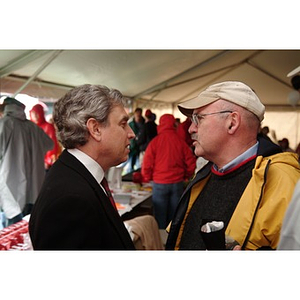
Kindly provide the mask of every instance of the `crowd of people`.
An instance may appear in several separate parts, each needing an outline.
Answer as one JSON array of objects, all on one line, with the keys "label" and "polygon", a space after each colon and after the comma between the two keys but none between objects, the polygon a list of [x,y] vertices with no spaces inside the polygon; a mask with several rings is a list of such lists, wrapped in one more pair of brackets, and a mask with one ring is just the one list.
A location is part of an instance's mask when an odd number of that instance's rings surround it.
[{"label": "crowd of people", "polygon": [[159,124],[156,123],[156,116],[150,109],[146,109],[144,116],[143,113],[143,108],[137,107],[134,112],[132,119],[129,121],[129,125],[135,134],[135,138],[130,141],[130,149],[129,158],[125,167],[125,173],[128,172],[140,171],[141,179],[143,183],[152,183],[152,199],[154,210],[154,215],[160,229],[165,229],[171,220],[181,196],[187,183],[195,173],[196,165],[196,157],[193,153],[192,146],[192,142],[189,137],[188,130],[189,119],[182,123],[171,114],[163,114],[159,119]]},{"label": "crowd of people", "polygon": [[300,170],[298,150],[291,149],[287,137],[277,142],[276,135],[266,126],[261,129],[261,123],[264,118],[265,107],[254,91],[244,83],[235,81],[226,81],[209,86],[196,97],[178,104],[178,108],[186,118],[182,123],[171,114],[163,114],[157,121],[155,113],[148,109],[136,108],[131,118],[125,108],[126,99],[120,91],[103,86],[87,84],[73,88],[55,103],[53,109],[53,124],[46,122],[43,106],[39,104],[34,106],[30,112],[30,120],[26,119],[23,104],[13,98],[6,98],[2,106],[3,113],[0,119],[0,207],[7,219],[3,226],[7,226],[21,220],[24,215],[30,214],[29,230],[34,250],[135,250],[134,244],[118,212],[106,181],[105,174],[112,167],[124,164],[127,172],[140,171],[142,183],[151,183],[154,215],[160,229],[167,229],[166,250],[255,250],[300,249],[300,229],[296,228],[300,221],[297,213],[300,200]]}]

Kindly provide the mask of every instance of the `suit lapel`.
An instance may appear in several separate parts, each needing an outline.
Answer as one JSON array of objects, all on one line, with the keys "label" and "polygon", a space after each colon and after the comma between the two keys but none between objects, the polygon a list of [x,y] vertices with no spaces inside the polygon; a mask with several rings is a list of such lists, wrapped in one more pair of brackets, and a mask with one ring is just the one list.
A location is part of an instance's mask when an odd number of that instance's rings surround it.
[{"label": "suit lapel", "polygon": [[99,201],[100,206],[105,212],[112,224],[115,228],[120,238],[126,246],[132,246],[132,241],[128,232],[119,214],[111,204],[110,200],[97,181],[83,164],[66,150],[65,149],[59,158],[61,162],[81,175],[88,183],[95,192]]}]

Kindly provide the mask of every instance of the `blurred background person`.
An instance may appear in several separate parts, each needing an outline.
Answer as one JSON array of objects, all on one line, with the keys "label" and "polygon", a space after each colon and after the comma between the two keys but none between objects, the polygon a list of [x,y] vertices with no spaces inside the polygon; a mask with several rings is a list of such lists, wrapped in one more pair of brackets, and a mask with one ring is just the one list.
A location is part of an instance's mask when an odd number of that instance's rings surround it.
[{"label": "blurred background person", "polygon": [[270,137],[268,135],[270,131],[269,132],[269,127],[267,126],[263,126],[265,127],[260,128],[260,130],[258,134],[258,136],[266,139],[269,141],[272,141]]},{"label": "blurred background person", "polygon": [[300,143],[299,143],[296,148],[295,152],[297,153],[299,162],[300,164]]},{"label": "blurred background person", "polygon": [[44,107],[40,104],[35,104],[30,111],[30,117],[31,121],[35,123],[37,125],[44,130],[45,133],[53,140],[54,144],[54,145],[53,149],[49,150],[46,154],[44,158],[45,168],[47,170],[51,167],[58,157],[61,152],[61,148],[57,140],[56,133],[56,131],[54,125],[46,121],[45,116]]},{"label": "blurred background person", "polygon": [[178,124],[177,128],[177,132],[180,137],[186,142],[191,149],[193,149],[193,141],[189,132],[188,131],[189,128],[191,124],[192,123],[190,118],[187,117],[186,120],[181,123]]},{"label": "blurred background person", "polygon": [[141,128],[141,129],[137,138],[137,143],[139,146],[140,155],[139,156],[140,165],[142,165],[144,154],[147,147],[149,143],[157,134],[157,125],[154,120],[153,115],[153,114],[150,109],[147,109],[145,113],[145,122]]},{"label": "blurred background person", "polygon": [[289,140],[287,138],[283,138],[283,139],[278,141],[278,143],[281,148],[283,152],[295,152],[294,150],[290,148],[289,144]]},{"label": "blurred background person", "polygon": [[175,127],[177,128],[181,123],[180,118],[175,118]]},{"label": "blurred background person", "polygon": [[4,111],[4,105],[2,104],[0,104],[0,119],[3,115]]},{"label": "blurred background person", "polygon": [[138,107],[138,108],[135,109],[134,114],[132,119],[129,123],[129,125],[135,134],[136,137],[130,141],[130,151],[128,160],[126,165],[124,169],[129,173],[134,171],[140,169],[139,155],[140,153],[139,146],[137,140],[138,140],[138,136],[145,122],[145,120],[143,116],[142,115],[142,109]]},{"label": "blurred background person", "polygon": [[7,226],[19,221],[26,215],[30,213],[33,204],[37,197],[43,182],[45,174],[44,163],[44,157],[47,151],[53,147],[53,142],[43,130],[31,121],[26,119],[24,104],[13,98],[8,97],[4,101],[4,114],[0,121],[0,206],[4,212],[8,221]]},{"label": "blurred background person", "polygon": [[145,182],[153,181],[153,192],[152,197],[154,209],[154,215],[158,223],[160,229],[165,229],[172,218],[180,198],[184,190],[185,182],[189,180],[194,173],[196,165],[196,158],[190,148],[183,139],[178,136],[175,126],[175,119],[173,115],[169,114],[165,114],[160,117],[158,128],[157,126],[158,135],[154,138],[150,142],[145,152],[142,168],[142,175]]}]

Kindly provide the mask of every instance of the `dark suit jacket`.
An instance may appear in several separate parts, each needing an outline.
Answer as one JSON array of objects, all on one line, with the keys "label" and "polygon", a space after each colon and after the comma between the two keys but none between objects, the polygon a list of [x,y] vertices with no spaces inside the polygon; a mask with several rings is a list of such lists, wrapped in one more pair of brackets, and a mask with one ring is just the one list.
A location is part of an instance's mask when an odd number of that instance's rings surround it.
[{"label": "dark suit jacket", "polygon": [[82,163],[65,150],[48,172],[42,188],[32,211],[29,223],[29,231],[34,250],[134,250],[134,246],[121,218],[118,213],[111,204],[109,199],[95,179]]}]

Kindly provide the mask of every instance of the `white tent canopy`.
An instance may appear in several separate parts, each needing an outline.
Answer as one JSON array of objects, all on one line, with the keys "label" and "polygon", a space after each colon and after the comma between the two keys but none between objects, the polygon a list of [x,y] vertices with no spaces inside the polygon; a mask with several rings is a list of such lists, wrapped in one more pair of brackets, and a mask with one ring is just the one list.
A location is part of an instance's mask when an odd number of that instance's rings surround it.
[{"label": "white tent canopy", "polygon": [[36,97],[45,102],[55,101],[73,87],[84,83],[100,84],[119,89],[122,93],[132,99],[133,108],[139,106],[152,109],[159,116],[166,112],[172,113],[183,120],[184,116],[177,110],[177,103],[193,97],[210,84],[226,80],[238,80],[244,82],[254,89],[266,107],[267,112],[263,125],[267,125],[276,132],[278,139],[286,137],[290,140],[291,146],[295,148],[300,140],[298,133],[299,121],[298,112],[299,108],[298,103],[292,106],[288,100],[289,95],[293,90],[288,73],[300,65],[300,51],[296,50],[0,50],[0,88],[1,94],[6,93],[14,94],[23,93]]}]

